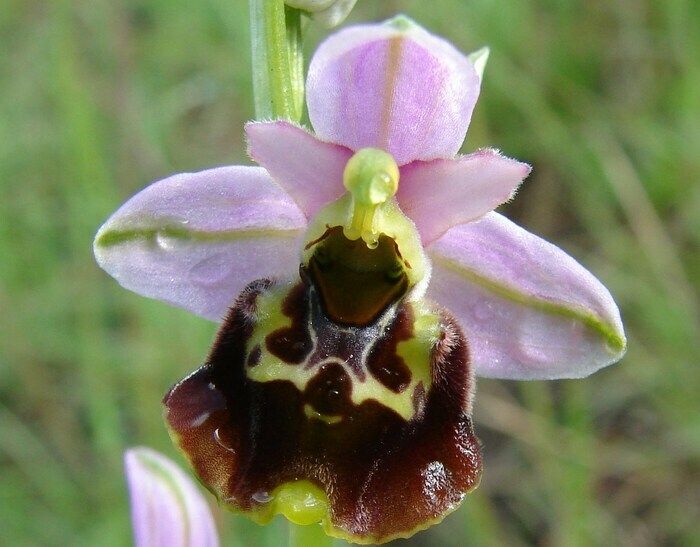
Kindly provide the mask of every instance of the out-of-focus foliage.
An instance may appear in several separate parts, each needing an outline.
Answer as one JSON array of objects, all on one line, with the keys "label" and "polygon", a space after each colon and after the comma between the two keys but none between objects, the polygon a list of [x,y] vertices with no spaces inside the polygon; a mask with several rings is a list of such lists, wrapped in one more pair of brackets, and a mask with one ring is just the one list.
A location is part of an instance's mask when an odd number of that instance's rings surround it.
[{"label": "out-of-focus foliage", "polygon": [[[415,545],[696,545],[700,502],[700,316],[700,4],[693,0],[496,2],[492,0],[360,1],[349,22],[385,18],[401,10],[467,52],[487,44],[493,49],[465,150],[492,144],[535,167],[509,215],[570,251],[605,282],[621,304],[629,338],[629,352],[622,362],[583,381],[533,382],[480,381],[476,401],[476,423],[484,445],[486,471],[482,485],[446,523],[409,541]],[[121,202],[150,181],[174,172],[245,161],[242,125],[252,114],[246,2],[216,0],[33,1],[4,0],[0,12],[0,180],[0,542],[9,545],[128,545],[131,537],[121,459],[124,447],[145,443],[177,458],[162,424],[160,398],[170,384],[202,362],[216,326],[123,290],[93,264],[91,244],[95,229]],[[224,545],[279,545],[286,530],[281,522],[264,529],[228,514],[218,514]],[[308,53],[325,31],[314,26],[309,32]]]}]

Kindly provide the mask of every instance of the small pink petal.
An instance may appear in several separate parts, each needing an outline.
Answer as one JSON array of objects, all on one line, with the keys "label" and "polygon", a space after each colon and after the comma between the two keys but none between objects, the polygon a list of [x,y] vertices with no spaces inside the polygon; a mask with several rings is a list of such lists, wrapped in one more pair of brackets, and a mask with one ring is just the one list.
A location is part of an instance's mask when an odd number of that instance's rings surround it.
[{"label": "small pink petal", "polygon": [[466,332],[477,374],[482,376],[515,379],[544,379],[584,377],[619,360],[625,352],[626,341],[618,309],[609,292],[595,277],[561,249],[526,231],[497,213],[489,213],[482,220],[454,227],[429,247],[428,251],[433,261],[432,277],[427,296],[450,310],[460,321]]},{"label": "small pink petal", "polygon": [[308,218],[312,216],[323,206],[341,196],[344,191],[343,182],[343,171],[352,152],[346,148],[321,141],[307,131],[286,121],[250,122],[246,126],[250,157],[268,170],[270,174],[293,198]]},{"label": "small pink petal", "polygon": [[144,447],[128,449],[124,457],[125,470],[129,491],[135,547],[170,547],[175,546],[218,547],[219,541],[213,518],[208,505],[200,492],[189,477],[172,461],[155,451]]},{"label": "small pink petal", "polygon": [[453,226],[477,219],[512,197],[516,189],[531,170],[528,165],[503,156],[496,150],[485,149],[472,154],[454,159],[441,159],[428,162],[414,162],[402,168],[397,198],[402,209],[415,223],[420,233],[424,245],[428,245]]},{"label": "small pink petal", "polygon": [[454,156],[462,145],[479,91],[480,79],[472,63],[449,43],[431,34],[408,20],[398,18],[384,24],[354,26],[333,34],[319,47],[310,64],[307,85],[307,100],[310,119],[316,133],[321,139],[343,145],[353,150],[368,147],[382,148],[392,154],[400,166],[415,160],[426,160]]},{"label": "small pink petal", "polygon": [[221,320],[240,292],[249,282],[262,277],[286,277],[297,271],[302,233],[306,223],[304,216],[289,196],[273,182],[264,169],[257,167],[231,166],[172,176],[149,186],[126,202],[100,229],[95,239],[94,250],[98,264],[126,288],[145,296],[162,300],[213,320]]}]

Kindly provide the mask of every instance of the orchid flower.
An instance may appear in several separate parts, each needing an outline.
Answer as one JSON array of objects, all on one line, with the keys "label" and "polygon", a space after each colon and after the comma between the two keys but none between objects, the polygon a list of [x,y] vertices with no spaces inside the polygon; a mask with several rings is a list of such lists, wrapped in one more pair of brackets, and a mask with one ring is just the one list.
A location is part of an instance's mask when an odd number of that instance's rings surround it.
[{"label": "orchid flower", "polygon": [[474,375],[514,379],[581,378],[620,359],[626,344],[618,309],[606,288],[569,255],[492,211],[511,197],[531,168],[490,148],[458,156],[480,88],[487,49],[467,56],[402,16],[386,23],[346,28],[322,42],[311,62],[307,82],[307,107],[314,132],[280,119],[247,124],[249,154],[261,167],[233,166],[175,175],[149,186],[122,206],[98,232],[94,249],[99,264],[127,288],[223,323],[205,365],[172,388],[164,400],[170,433],[201,479],[222,503],[263,523],[279,512],[297,524],[321,523],[329,535],[363,543],[406,537],[437,522],[454,509],[481,478],[481,453],[471,422]]},{"label": "orchid flower", "polygon": [[140,447],[127,450],[124,457],[125,470],[129,491],[135,547],[168,547],[179,546],[202,547],[218,547],[219,541],[213,518],[207,503],[190,478],[173,462],[150,448]]}]

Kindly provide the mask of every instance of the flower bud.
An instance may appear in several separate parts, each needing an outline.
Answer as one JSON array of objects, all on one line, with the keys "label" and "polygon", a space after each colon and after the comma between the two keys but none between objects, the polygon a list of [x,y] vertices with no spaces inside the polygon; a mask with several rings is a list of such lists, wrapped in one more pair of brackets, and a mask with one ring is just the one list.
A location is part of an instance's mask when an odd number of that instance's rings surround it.
[{"label": "flower bud", "polygon": [[212,515],[207,503],[191,479],[172,461],[155,451],[144,447],[128,449],[124,458],[126,475],[129,488],[132,522],[134,530],[134,546],[139,547],[165,547],[173,545],[183,545],[203,547],[220,547]]},{"label": "flower bud", "polygon": [[286,4],[291,7],[303,10],[311,14],[314,19],[328,28],[332,28],[342,23],[354,6],[357,0],[286,0]]}]

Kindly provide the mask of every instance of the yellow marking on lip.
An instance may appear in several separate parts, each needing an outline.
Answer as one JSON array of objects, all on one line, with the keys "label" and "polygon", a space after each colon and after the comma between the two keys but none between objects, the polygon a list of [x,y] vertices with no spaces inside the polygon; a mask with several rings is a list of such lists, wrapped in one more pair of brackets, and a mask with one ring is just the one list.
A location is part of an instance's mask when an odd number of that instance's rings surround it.
[{"label": "yellow marking on lip", "polygon": [[[440,331],[440,321],[438,315],[418,304],[407,304],[413,307],[414,315],[414,336],[409,340],[400,342],[397,347],[397,353],[404,361],[411,373],[410,383],[400,394],[393,391],[377,380],[365,366],[366,377],[364,381],[360,381],[349,367],[339,359],[331,357],[324,361],[338,363],[347,371],[351,381],[351,401],[356,407],[369,400],[374,400],[396,413],[407,421],[415,416],[413,393],[420,382],[428,391],[431,384],[430,359]],[[261,348],[261,358],[257,365],[246,370],[247,377],[256,382],[289,381],[302,393],[307,385],[319,372],[319,366],[307,368],[304,363],[290,365],[270,353],[265,346],[265,338],[272,331],[291,326],[291,319],[282,314],[281,305],[290,287],[284,286],[260,296],[257,302],[258,321],[246,346],[248,352],[258,344]],[[319,419],[328,418],[332,419],[336,416],[324,416],[319,414]]]},{"label": "yellow marking on lip", "polygon": [[325,423],[329,425],[333,425],[341,422],[343,418],[342,416],[334,415],[329,415],[323,414],[317,411],[309,404],[305,404],[303,408],[306,416],[310,419],[316,419]]}]

